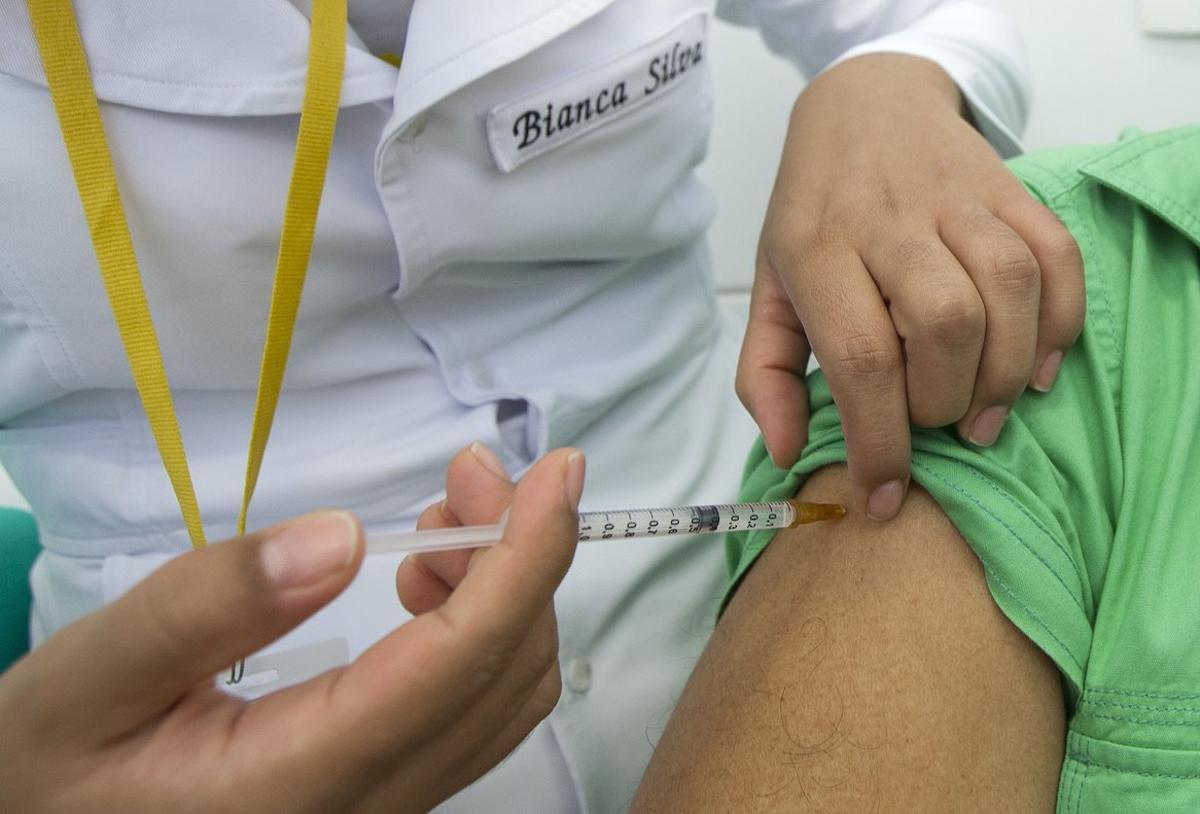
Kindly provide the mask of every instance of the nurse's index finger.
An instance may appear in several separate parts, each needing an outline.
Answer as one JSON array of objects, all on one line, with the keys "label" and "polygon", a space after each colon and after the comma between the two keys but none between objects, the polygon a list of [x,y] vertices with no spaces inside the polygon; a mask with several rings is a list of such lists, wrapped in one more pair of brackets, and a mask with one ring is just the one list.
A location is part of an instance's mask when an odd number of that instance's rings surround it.
[{"label": "nurse's index finger", "polygon": [[547,607],[572,560],[578,537],[578,502],[582,489],[585,466],[583,454],[566,448],[552,452],[536,464],[518,483],[501,542],[478,555],[461,584],[437,612],[462,636],[492,650],[515,647],[527,633],[529,627]]},{"label": "nurse's index finger", "polygon": [[[329,720],[329,735],[355,754],[386,753],[397,746],[392,728],[377,726],[380,720],[403,720],[405,727],[431,731],[472,712],[478,700],[510,666],[551,603],[555,591],[572,560],[578,536],[577,505],[584,477],[583,454],[568,449],[554,451],[536,463],[518,484],[502,541],[475,554],[464,578],[441,605],[419,615],[364,652],[353,664],[331,679],[337,691],[329,695],[340,708]],[[364,736],[363,726],[371,723],[372,736]]]},{"label": "nurse's index finger", "polygon": [[487,446],[480,442],[476,442],[458,452],[450,462],[447,469],[447,494],[444,504],[447,511],[462,525],[482,525],[496,523],[511,503],[515,487],[501,461]]}]

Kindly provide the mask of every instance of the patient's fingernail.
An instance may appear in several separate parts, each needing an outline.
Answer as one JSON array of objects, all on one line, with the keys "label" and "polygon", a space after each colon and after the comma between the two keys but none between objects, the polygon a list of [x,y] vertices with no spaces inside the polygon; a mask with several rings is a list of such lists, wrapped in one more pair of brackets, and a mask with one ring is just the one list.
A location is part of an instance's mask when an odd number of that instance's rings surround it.
[{"label": "patient's fingernail", "polygon": [[1060,367],[1064,357],[1062,351],[1054,351],[1047,356],[1038,368],[1031,383],[1032,388],[1041,392],[1048,392],[1052,387],[1058,375]]},{"label": "patient's fingernail", "polygon": [[905,486],[902,480],[892,480],[878,487],[870,495],[867,506],[867,513],[870,518],[877,521],[883,521],[890,520],[898,514],[904,497]]},{"label": "patient's fingernail", "polygon": [[503,464],[493,451],[483,443],[479,442],[474,442],[469,448],[472,453],[483,466],[493,473],[507,481],[511,479]]},{"label": "patient's fingernail", "polygon": [[577,510],[583,491],[586,467],[585,455],[576,449],[567,457],[564,487],[566,499],[573,510]]},{"label": "patient's fingernail", "polygon": [[968,439],[972,443],[978,446],[987,447],[994,444],[1003,427],[1009,412],[1008,407],[996,406],[984,410],[977,416]]}]

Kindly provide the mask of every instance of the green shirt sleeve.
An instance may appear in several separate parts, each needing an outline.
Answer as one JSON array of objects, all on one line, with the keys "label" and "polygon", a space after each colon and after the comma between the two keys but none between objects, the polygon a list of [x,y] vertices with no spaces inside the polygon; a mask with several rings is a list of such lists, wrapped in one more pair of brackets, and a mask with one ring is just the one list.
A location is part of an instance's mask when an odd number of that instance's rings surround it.
[{"label": "green shirt sleeve", "polygon": [[[1055,387],[1049,395],[1028,391],[1015,406],[998,443],[986,450],[962,442],[952,429],[913,430],[912,477],[934,497],[982,560],[992,595],[1005,613],[1057,663],[1073,692],[1079,693],[1089,653],[1097,577],[1090,569],[1102,568],[1113,533],[1123,469],[1117,406],[1119,326],[1114,317],[1114,301],[1123,306],[1124,298],[1098,273],[1088,273],[1088,325],[1078,344],[1066,355]],[[760,440],[748,461],[741,500],[770,500],[793,496],[807,475],[826,465],[845,461],[846,452],[839,417],[824,376],[818,370],[808,378],[811,413],[809,442],[798,464],[786,472],[773,467]],[[1073,178],[1022,158],[1011,165],[1033,194],[1054,206],[1081,244],[1092,239],[1096,213],[1075,210],[1088,204],[1071,184]],[[729,542],[729,557],[734,587],[774,534],[760,531]],[[1057,160],[1077,164],[1074,155]]]},{"label": "green shirt sleeve", "polygon": [[[1033,193],[1057,214],[1078,242],[1085,264],[1087,311],[1083,335],[1067,355],[1052,393],[1025,392],[994,447],[979,450],[961,441],[952,430],[914,430],[912,477],[935,498],[981,561],[992,597],[1008,618],[1055,662],[1067,685],[1069,722],[1058,811],[1200,811],[1200,507],[1200,126],[1154,134],[1129,133],[1115,146],[1064,149],[1019,159],[1009,165]],[[797,465],[786,471],[773,468],[760,441],[747,464],[743,500],[792,497],[809,472],[846,459],[841,425],[825,379],[818,372],[810,378],[810,442]],[[731,591],[771,539],[771,531],[730,540]]]}]

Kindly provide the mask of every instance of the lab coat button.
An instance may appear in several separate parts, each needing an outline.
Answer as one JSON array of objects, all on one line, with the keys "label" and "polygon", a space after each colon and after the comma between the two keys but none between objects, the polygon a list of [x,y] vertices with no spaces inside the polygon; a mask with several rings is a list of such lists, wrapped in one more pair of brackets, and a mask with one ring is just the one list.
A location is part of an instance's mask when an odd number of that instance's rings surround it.
[{"label": "lab coat button", "polygon": [[592,677],[592,668],[590,663],[587,659],[580,657],[574,657],[565,665],[564,676],[564,682],[568,689],[576,693],[585,693],[590,689]]}]

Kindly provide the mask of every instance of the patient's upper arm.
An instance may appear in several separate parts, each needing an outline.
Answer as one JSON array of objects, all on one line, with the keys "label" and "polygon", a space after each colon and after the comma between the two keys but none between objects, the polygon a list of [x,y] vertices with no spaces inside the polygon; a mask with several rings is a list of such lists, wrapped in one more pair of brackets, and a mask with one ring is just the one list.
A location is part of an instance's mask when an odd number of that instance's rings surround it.
[{"label": "patient's upper arm", "polygon": [[[860,517],[783,532],[755,564],[731,602],[663,737],[633,809],[642,812],[753,811],[1052,811],[1064,745],[1064,715],[1061,682],[1054,665],[1001,612],[990,595],[980,562],[933,500],[915,485],[898,520],[883,525]],[[822,469],[800,491],[809,500],[849,500],[849,481],[843,466]]]}]

